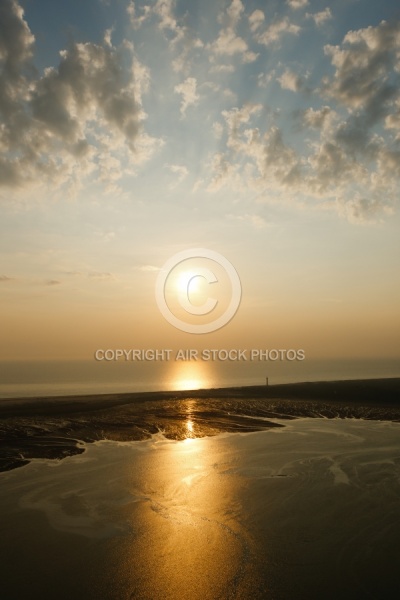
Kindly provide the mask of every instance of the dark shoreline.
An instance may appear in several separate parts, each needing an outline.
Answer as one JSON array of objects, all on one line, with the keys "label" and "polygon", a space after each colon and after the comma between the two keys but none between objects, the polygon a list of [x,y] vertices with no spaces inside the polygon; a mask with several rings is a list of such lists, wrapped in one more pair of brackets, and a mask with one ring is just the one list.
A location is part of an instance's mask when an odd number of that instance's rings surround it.
[{"label": "dark shoreline", "polygon": [[[160,431],[168,438],[176,440],[217,434],[223,432],[248,432],[283,426],[267,419],[290,419],[302,417],[353,418],[400,421],[400,378],[332,381],[180,391],[53,397],[13,398],[0,400],[0,471],[10,470],[26,464],[33,458],[60,458],[84,452],[78,441],[91,442],[102,439],[121,441],[143,440]],[[186,426],[190,419],[191,431]]]}]

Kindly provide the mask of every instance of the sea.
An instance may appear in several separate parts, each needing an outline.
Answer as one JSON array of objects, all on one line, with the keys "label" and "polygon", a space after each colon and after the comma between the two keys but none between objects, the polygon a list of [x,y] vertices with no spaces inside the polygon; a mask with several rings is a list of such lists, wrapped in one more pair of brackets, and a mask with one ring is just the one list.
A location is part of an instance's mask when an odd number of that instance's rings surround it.
[{"label": "sea", "polygon": [[186,390],[299,382],[386,378],[400,377],[400,359],[307,359],[301,361],[206,361],[200,360],[138,361],[54,360],[28,360],[0,361],[0,398],[64,396],[119,393]]}]

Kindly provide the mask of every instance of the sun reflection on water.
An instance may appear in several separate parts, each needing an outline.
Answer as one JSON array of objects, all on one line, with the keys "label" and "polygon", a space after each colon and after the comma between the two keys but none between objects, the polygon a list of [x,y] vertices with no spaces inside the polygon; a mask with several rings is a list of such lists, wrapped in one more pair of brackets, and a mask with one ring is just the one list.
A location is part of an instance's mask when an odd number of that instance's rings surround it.
[{"label": "sun reflection on water", "polygon": [[187,361],[189,362],[182,361],[174,364],[172,368],[173,369],[170,378],[170,389],[178,391],[193,390],[209,388],[213,386],[213,382],[212,373],[210,367],[207,363],[201,362]]}]

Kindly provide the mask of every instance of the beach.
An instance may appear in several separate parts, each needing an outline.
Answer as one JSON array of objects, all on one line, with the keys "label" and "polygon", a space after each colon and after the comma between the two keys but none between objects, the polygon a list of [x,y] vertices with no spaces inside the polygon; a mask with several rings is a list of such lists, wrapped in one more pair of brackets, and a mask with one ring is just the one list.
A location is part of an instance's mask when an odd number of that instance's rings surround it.
[{"label": "beach", "polygon": [[[168,439],[180,440],[189,437],[202,437],[225,432],[249,432],[283,425],[273,422],[278,417],[284,420],[300,417],[355,418],[400,421],[400,378],[317,382],[183,391],[31,398],[3,399],[0,403],[0,437],[1,441],[0,470],[9,470],[27,464],[31,458],[59,458],[83,452],[81,443],[100,440],[131,441],[146,439],[160,431]],[[186,427],[189,419],[191,423],[191,431]]]},{"label": "beach", "polygon": [[400,432],[399,379],[295,384],[280,386],[90,397],[3,401],[1,406],[3,471],[0,475],[1,580],[4,598],[116,600],[191,599],[231,599],[392,598],[400,592],[397,571],[400,552]]}]

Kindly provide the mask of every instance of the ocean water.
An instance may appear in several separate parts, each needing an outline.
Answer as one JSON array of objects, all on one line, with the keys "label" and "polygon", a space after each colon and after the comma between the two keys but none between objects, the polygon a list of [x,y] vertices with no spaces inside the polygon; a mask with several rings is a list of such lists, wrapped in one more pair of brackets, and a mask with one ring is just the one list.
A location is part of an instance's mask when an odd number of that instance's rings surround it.
[{"label": "ocean water", "polygon": [[0,361],[0,398],[112,393],[170,390],[178,390],[253,385],[264,385],[268,376],[269,384],[314,381],[379,378],[400,377],[400,361],[393,359],[370,360],[366,359],[337,360],[306,359],[302,361],[235,362],[225,361],[167,361],[149,362],[117,361],[103,362],[92,360],[70,361]]}]

